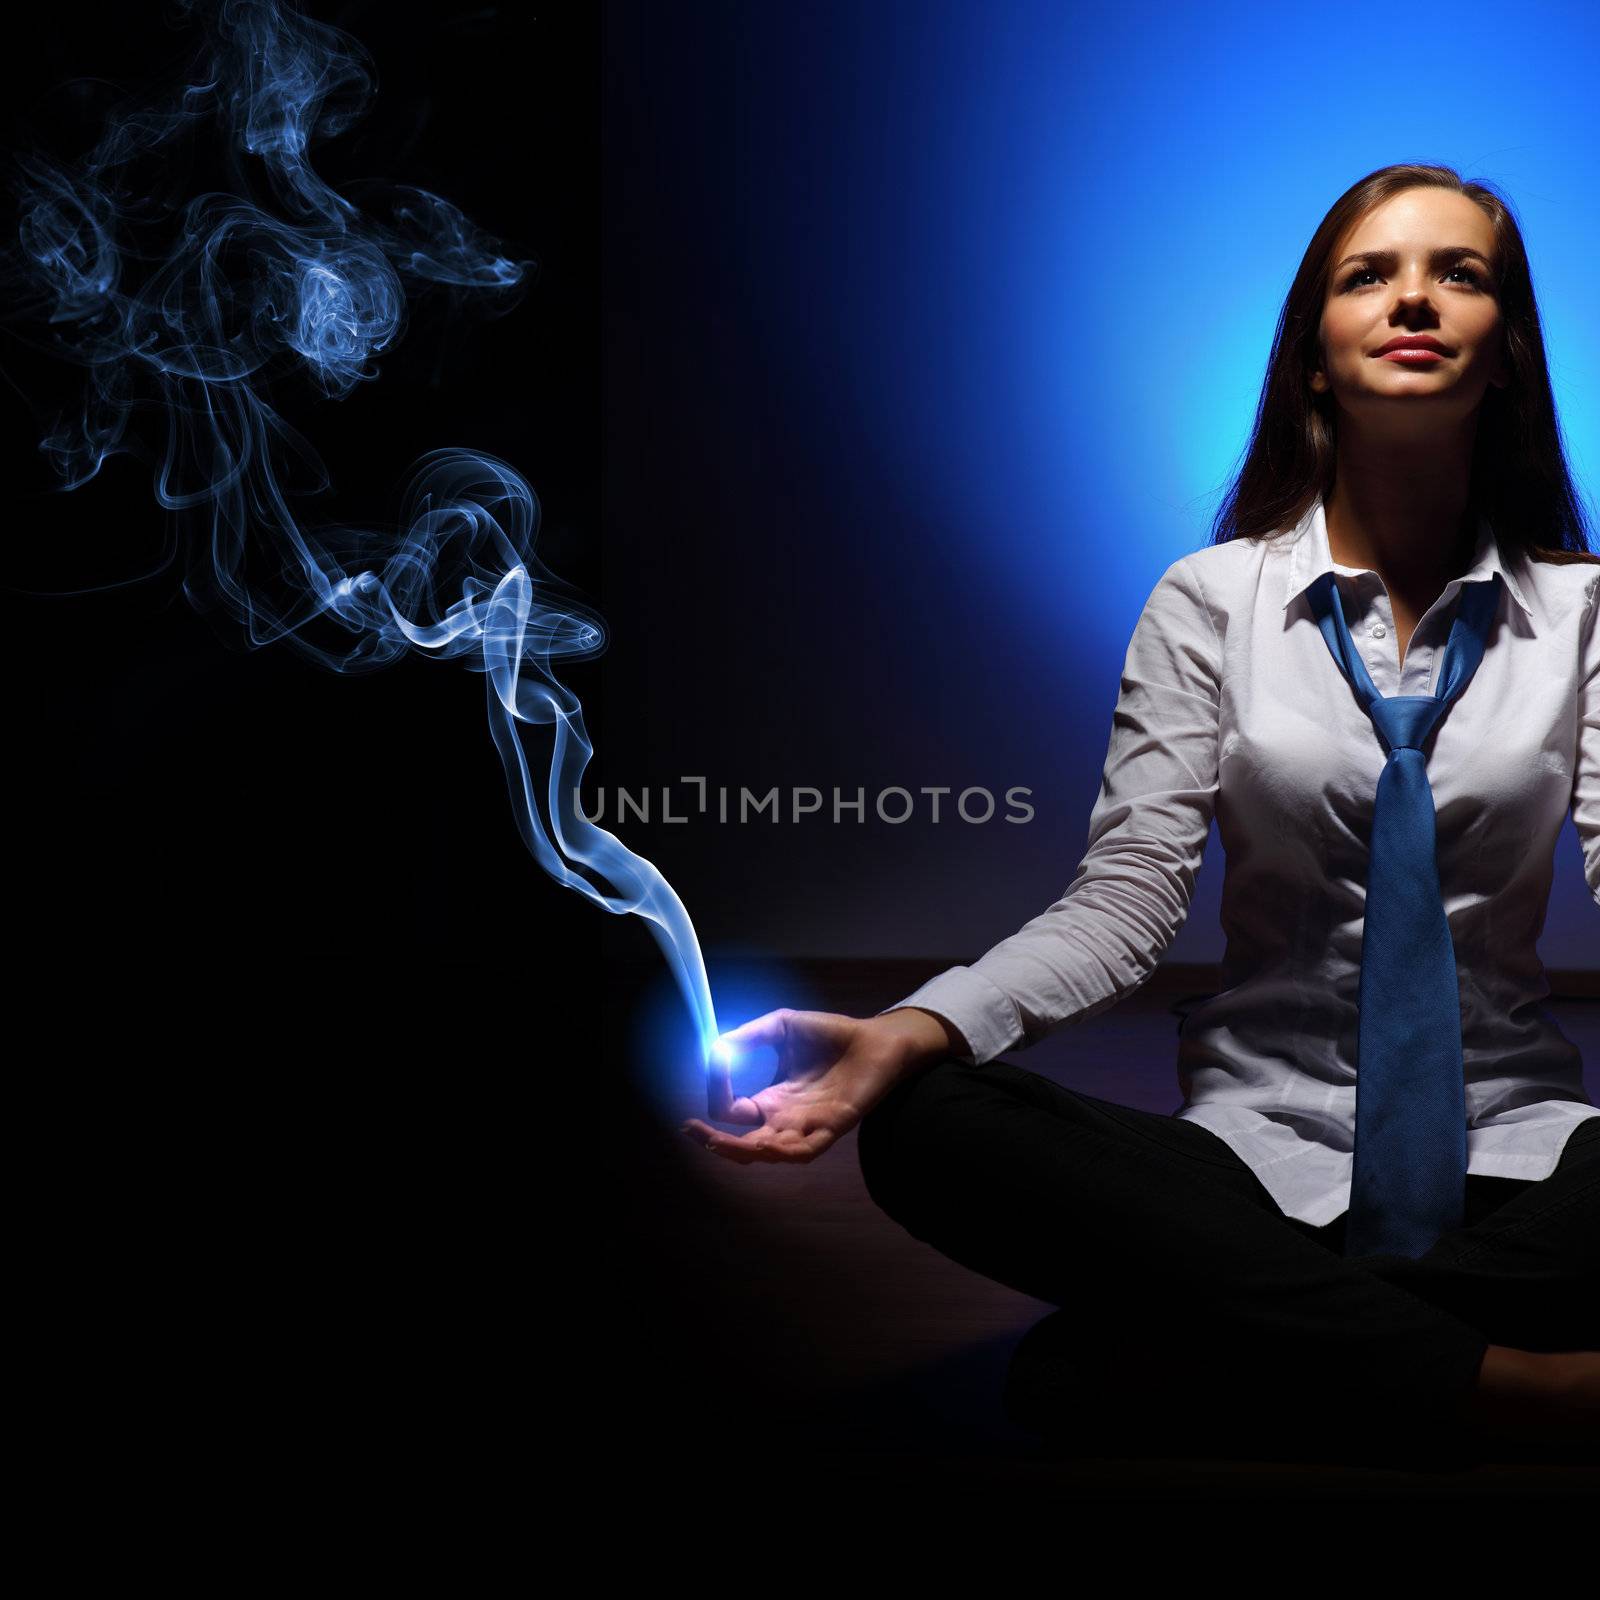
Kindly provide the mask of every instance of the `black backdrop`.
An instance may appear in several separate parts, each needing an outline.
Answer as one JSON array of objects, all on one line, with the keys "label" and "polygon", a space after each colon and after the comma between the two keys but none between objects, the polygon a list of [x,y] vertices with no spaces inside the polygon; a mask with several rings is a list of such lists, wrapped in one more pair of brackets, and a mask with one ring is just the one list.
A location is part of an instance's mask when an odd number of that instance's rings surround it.
[{"label": "black backdrop", "polygon": [[[158,1447],[193,1462],[280,1459],[305,1483],[458,1485],[488,1514],[526,1496],[526,1475],[501,1469],[507,1448],[554,1435],[589,1338],[568,1312],[600,1292],[587,1247],[606,1222],[583,1171],[598,1114],[578,1046],[595,1031],[600,910],[547,878],[520,841],[485,713],[483,675],[417,656],[378,673],[336,677],[281,644],[250,652],[226,616],[197,616],[180,594],[181,565],[101,594],[48,595],[118,581],[155,563],[167,533],[146,466],[123,456],[75,494],[57,493],[36,447],[42,423],[79,380],[11,331],[5,336],[6,564],[1,599],[9,692],[7,907],[12,1129],[23,1201],[21,1300],[35,1394],[47,1419],[36,1448],[132,1490]],[[379,93],[365,120],[311,157],[329,180],[368,174],[435,190],[538,267],[536,282],[508,318],[454,331],[422,307],[378,378],[339,402],[274,394],[327,460],[336,487],[325,514],[394,519],[404,471],[424,449],[460,444],[511,460],[541,499],[545,563],[605,612],[599,557],[599,7],[324,3],[305,8],[357,36],[379,65]],[[52,6],[34,49],[5,55],[11,143],[23,149],[86,130],[55,85],[75,78],[131,86],[163,77],[184,46],[160,5]],[[594,663],[567,673],[598,744],[605,716]]]},{"label": "black backdrop", "polygon": [[[488,734],[482,675],[416,655],[376,674],[333,675],[281,643],[252,652],[225,613],[201,618],[180,595],[181,565],[103,594],[40,595],[115,581],[153,565],[168,531],[145,463],[114,456],[93,483],[61,495],[36,448],[42,421],[79,378],[10,338],[6,342],[9,527],[4,595],[16,840],[13,923],[28,932],[19,954],[29,982],[54,980],[77,1001],[60,1020],[63,1045],[84,1028],[187,1056],[189,1048],[248,1047],[256,1029],[292,1034],[301,1048],[376,1053],[385,1017],[454,1030],[464,1005],[479,1026],[500,1014],[525,1024],[551,987],[540,962],[577,954],[602,916],[546,878],[515,834],[502,766]],[[533,285],[510,316],[460,328],[423,302],[399,346],[379,359],[380,376],[338,401],[286,382],[272,396],[327,460],[335,491],[314,504],[316,516],[395,520],[405,470],[427,448],[458,445],[502,455],[524,473],[542,502],[545,563],[599,603],[598,18],[593,6],[319,5],[310,12],[355,34],[377,61],[379,91],[365,118],[311,156],[330,181],[369,174],[434,189],[539,267]],[[87,76],[129,85],[161,77],[186,34],[155,24],[160,7],[64,5],[41,58],[9,57],[14,141],[73,127],[50,84]],[[569,670],[597,739],[603,714],[594,663]],[[126,1009],[111,1026],[95,996],[115,990]],[[469,1053],[483,1066],[491,1050],[475,1026]]]}]

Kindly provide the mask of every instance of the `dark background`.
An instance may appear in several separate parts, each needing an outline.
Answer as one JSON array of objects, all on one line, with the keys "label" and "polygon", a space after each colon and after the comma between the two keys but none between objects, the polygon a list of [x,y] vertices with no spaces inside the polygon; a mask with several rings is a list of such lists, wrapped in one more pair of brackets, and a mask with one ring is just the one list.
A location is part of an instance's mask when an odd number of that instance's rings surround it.
[{"label": "dark background", "polygon": [[[173,1029],[174,1016],[214,1013],[232,1049],[248,1049],[254,1030],[287,1031],[307,1049],[375,1055],[386,1017],[427,1031],[457,1028],[463,1003],[480,1024],[512,1016],[525,1025],[553,991],[546,960],[581,966],[603,915],[545,877],[516,835],[501,763],[488,734],[482,675],[416,655],[377,673],[335,676],[282,644],[252,651],[226,613],[198,616],[179,593],[182,565],[101,594],[41,595],[114,582],[153,564],[169,531],[145,463],[119,455],[76,492],[58,493],[36,444],[49,411],[80,377],[10,337],[5,345],[7,481],[12,490],[4,633],[10,660],[14,826],[19,979],[59,985],[80,1001],[60,1021],[62,1044],[107,1029],[128,1046],[158,1043],[169,1061],[220,1042],[213,1028]],[[309,13],[354,33],[378,63],[378,95],[355,127],[311,151],[314,167],[332,183],[367,174],[433,189],[538,268],[533,285],[510,316],[457,328],[434,299],[411,307],[411,325],[374,380],[338,401],[287,380],[271,398],[324,456],[335,487],[316,515],[395,520],[405,472],[425,449],[456,444],[501,455],[523,472],[543,506],[540,554],[554,571],[599,605],[598,16],[593,6],[321,5]],[[76,77],[133,85],[162,76],[187,35],[160,25],[160,7],[64,6],[40,56],[8,58],[12,142],[72,124],[46,86]],[[569,674],[597,743],[605,731],[595,663],[576,663]],[[123,1007],[112,1026],[97,998],[115,990]]]},{"label": "dark background", "polygon": [[[81,380],[6,327],[0,395],[9,500],[0,602],[8,692],[7,973],[14,1141],[22,1198],[20,1294],[29,1394],[45,1423],[30,1447],[38,1471],[133,1492],[155,1463],[287,1465],[305,1490],[455,1485],[488,1515],[527,1488],[500,1461],[512,1435],[560,1437],[587,1332],[567,1315],[600,1293],[588,1247],[600,1208],[567,1185],[605,1112],[593,1055],[601,910],[546,877],[518,837],[478,673],[416,656],[373,674],[335,676],[281,644],[252,652],[224,612],[200,617],[179,592],[182,564],[104,593],[47,594],[113,583],[154,565],[169,534],[144,463],[118,456],[77,492],[58,493],[36,448],[43,424]],[[335,484],[326,517],[397,518],[402,477],[423,450],[455,444],[500,455],[523,472],[542,504],[544,562],[604,613],[599,544],[599,11],[594,5],[310,4],[361,41],[378,64],[378,94],[361,123],[310,154],[321,175],[409,182],[441,194],[539,270],[521,305],[502,320],[455,326],[423,304],[376,380],[337,402],[285,382],[272,398],[323,454]],[[189,47],[163,6],[62,4],[4,64],[9,143],[74,156],[95,130],[76,111],[106,91],[51,92],[71,78],[130,88],[164,78]],[[567,672],[597,744],[606,726],[594,663]]]}]

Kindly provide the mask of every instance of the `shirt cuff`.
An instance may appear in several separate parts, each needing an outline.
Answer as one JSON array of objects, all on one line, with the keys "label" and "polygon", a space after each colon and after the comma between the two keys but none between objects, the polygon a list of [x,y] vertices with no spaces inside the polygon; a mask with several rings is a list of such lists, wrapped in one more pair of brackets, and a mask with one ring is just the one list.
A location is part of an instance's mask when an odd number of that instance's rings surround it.
[{"label": "shirt cuff", "polygon": [[968,1042],[971,1054],[954,1057],[975,1065],[987,1063],[1023,1041],[1025,1031],[1014,1003],[991,981],[966,966],[955,966],[927,981],[913,993],[878,1012],[878,1016],[910,1005],[934,1013],[953,1025]]}]

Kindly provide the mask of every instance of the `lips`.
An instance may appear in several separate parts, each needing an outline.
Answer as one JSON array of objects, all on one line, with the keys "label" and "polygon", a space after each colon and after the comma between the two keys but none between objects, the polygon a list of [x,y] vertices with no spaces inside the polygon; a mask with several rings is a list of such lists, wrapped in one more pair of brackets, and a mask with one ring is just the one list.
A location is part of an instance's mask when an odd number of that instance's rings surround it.
[{"label": "lips", "polygon": [[1451,353],[1448,348],[1432,337],[1425,336],[1403,336],[1390,340],[1373,353],[1380,356],[1398,350],[1413,350],[1426,351],[1443,356]]}]

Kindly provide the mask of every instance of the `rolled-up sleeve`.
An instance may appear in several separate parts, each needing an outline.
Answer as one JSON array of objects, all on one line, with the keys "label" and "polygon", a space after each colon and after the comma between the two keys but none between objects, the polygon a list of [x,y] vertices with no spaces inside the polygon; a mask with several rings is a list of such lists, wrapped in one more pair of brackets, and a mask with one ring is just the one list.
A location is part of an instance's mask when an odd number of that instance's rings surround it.
[{"label": "rolled-up sleeve", "polygon": [[[1196,571],[1196,552],[1170,565],[1144,604],[1127,649],[1098,800],[1091,812],[1087,850],[1062,898],[970,965],[950,968],[880,1013],[913,1005],[946,1019],[971,1047],[961,1059],[980,1064],[1108,1008],[1146,982],[1187,916],[1215,809],[1223,644]],[[1590,789],[1591,820],[1600,834],[1600,792]],[[1598,754],[1591,743],[1590,772]]]},{"label": "rolled-up sleeve", "polygon": [[1600,616],[1600,577],[1590,587],[1585,618],[1578,692],[1578,743],[1571,812],[1582,850],[1585,878],[1593,899],[1600,906]]}]

